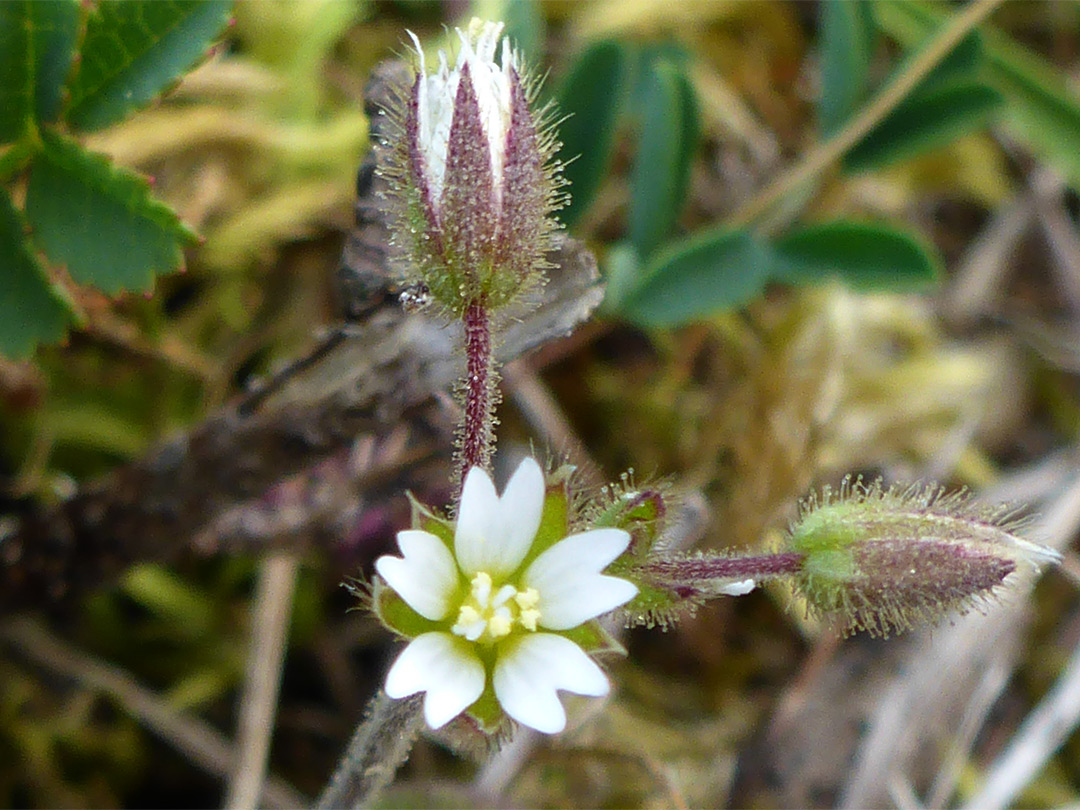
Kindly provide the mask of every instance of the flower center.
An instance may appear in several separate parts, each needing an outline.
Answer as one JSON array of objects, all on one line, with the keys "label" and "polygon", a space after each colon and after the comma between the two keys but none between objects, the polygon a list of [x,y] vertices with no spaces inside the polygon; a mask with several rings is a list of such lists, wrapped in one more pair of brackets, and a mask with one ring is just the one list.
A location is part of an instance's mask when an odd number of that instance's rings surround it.
[{"label": "flower center", "polygon": [[478,572],[472,580],[470,592],[460,607],[456,623],[452,626],[451,631],[469,641],[493,641],[509,635],[516,624],[529,631],[536,631],[540,612],[536,607],[539,601],[539,594],[534,587],[520,591],[512,585],[506,583],[493,593],[493,580],[487,572]]}]

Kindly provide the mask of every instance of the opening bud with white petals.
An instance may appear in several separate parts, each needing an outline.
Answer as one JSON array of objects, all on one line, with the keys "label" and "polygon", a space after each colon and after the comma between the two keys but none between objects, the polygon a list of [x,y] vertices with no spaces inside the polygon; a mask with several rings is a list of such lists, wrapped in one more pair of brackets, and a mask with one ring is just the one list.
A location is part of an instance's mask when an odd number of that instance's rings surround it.
[{"label": "opening bud with white petals", "polygon": [[503,24],[473,20],[466,30],[454,29],[460,45],[452,68],[446,52],[439,52],[436,70],[430,73],[420,42],[412,35],[416,50],[416,76],[410,89],[402,88],[399,103],[386,111],[390,118],[389,157],[381,168],[391,189],[393,236],[405,282],[424,284],[433,299],[458,316],[477,300],[489,309],[505,306],[541,282],[550,238],[557,225],[551,214],[562,205],[562,180],[553,156],[557,148],[548,109],[534,110],[537,85],[525,75],[520,58],[502,34]]}]

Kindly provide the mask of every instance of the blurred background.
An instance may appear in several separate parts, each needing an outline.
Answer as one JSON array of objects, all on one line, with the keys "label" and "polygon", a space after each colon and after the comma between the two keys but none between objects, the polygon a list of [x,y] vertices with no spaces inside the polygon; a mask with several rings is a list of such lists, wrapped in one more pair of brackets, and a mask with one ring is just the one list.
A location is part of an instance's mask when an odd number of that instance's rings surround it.
[{"label": "blurred background", "polygon": [[[943,60],[905,93],[892,93],[932,40],[975,4],[611,0],[434,2],[241,1],[220,45],[160,102],[80,141],[154,180],[154,191],[203,239],[186,252],[186,272],[160,276],[148,296],[74,289],[84,325],[22,362],[0,358],[0,509],[9,528],[214,414],[314,344],[318,328],[342,320],[336,274],[354,219],[358,167],[371,148],[362,92],[375,64],[406,52],[406,28],[433,45],[450,43],[446,28],[478,16],[503,19],[559,111],[572,203],[561,218],[595,253],[609,290],[596,319],[508,369],[499,419],[502,460],[532,445],[556,458],[567,455],[601,483],[631,468],[637,481],[664,480],[681,499],[675,528],[703,548],[770,546],[808,492],[852,473],[891,482],[929,479],[1026,506],[1033,538],[1060,547],[1070,569],[1080,513],[1080,5],[1070,2],[984,3],[990,21],[962,32]],[[271,791],[262,800],[281,807],[319,794],[397,647],[340,583],[365,574],[409,519],[405,488],[436,506],[449,500],[447,435],[408,426],[369,436],[207,528],[175,562],[138,564],[58,616],[46,600],[0,632],[0,804],[13,807],[218,807],[226,795],[253,632],[286,650],[270,745]],[[1033,588],[935,632],[839,641],[779,587],[713,603],[667,630],[628,630],[629,657],[607,663],[617,690],[606,704],[583,709],[558,740],[527,738],[486,765],[422,738],[383,806],[692,807],[963,806],[978,798],[1031,710],[1062,688],[1080,638],[1080,601],[1074,584],[1054,570]],[[1058,725],[1004,804],[1051,808],[1080,803],[1080,734],[1052,705]],[[258,552],[275,546],[276,576]]]}]

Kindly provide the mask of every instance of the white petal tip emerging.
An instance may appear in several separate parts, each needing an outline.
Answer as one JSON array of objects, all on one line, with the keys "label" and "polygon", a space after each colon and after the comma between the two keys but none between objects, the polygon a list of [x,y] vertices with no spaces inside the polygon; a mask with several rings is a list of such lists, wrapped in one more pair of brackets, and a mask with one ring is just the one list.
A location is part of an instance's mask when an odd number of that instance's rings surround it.
[{"label": "white petal tip emerging", "polygon": [[756,586],[756,581],[752,578],[728,584],[718,589],[719,594],[733,596],[739,596],[747,594],[754,590]]}]

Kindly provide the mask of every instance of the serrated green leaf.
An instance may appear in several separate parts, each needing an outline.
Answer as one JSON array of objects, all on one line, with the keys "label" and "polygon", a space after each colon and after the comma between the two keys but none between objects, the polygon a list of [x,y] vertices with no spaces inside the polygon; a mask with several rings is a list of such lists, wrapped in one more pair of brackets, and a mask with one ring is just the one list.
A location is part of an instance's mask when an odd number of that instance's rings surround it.
[{"label": "serrated green leaf", "polygon": [[173,210],[151,197],[149,184],[144,178],[109,163],[105,157],[84,151],[77,143],[51,134],[44,134],[44,148],[32,166],[27,192],[26,211],[37,244],[54,264],[65,266],[76,281],[93,285],[109,293],[149,289],[156,274],[178,270],[184,265],[181,244],[196,237],[182,225]]},{"label": "serrated green leaf", "polygon": [[[1046,60],[1014,41],[1004,33],[984,26],[983,31],[984,50],[983,79],[1001,93],[1007,101],[1001,111],[1002,122],[1013,134],[1028,144],[1036,153],[1053,162],[1066,173],[1073,187],[1080,190],[1080,150],[1075,146],[1080,140],[1080,100],[1068,89],[1064,77]],[[948,15],[935,5],[911,0],[884,0],[874,4],[875,20],[882,29],[906,47],[912,47],[940,26]]]},{"label": "serrated green leaf", "polygon": [[819,6],[821,33],[821,96],[818,107],[819,119],[822,133],[826,138],[839,130],[866,98],[869,88],[869,73],[875,33],[869,3],[846,0],[824,0]]},{"label": "serrated green leaf", "polygon": [[560,220],[572,227],[587,210],[607,172],[614,148],[615,138],[629,78],[630,54],[626,46],[616,40],[605,40],[593,44],[579,56],[561,82],[556,95],[559,114],[566,117],[559,126],[559,137],[563,144],[557,156],[566,165],[565,177],[570,182],[571,203],[560,212]]},{"label": "serrated green leaf", "polygon": [[93,131],[120,121],[136,109],[152,101],[202,58],[227,21],[232,7],[230,0],[101,0],[89,18],[81,52],[80,68],[71,84],[67,119],[75,130]]},{"label": "serrated green leaf", "polygon": [[684,204],[691,166],[698,139],[698,109],[693,87],[678,65],[668,59],[658,59],[648,66],[643,82],[639,120],[639,134],[631,179],[631,198],[628,227],[630,239],[640,257],[647,258],[672,231]]},{"label": "serrated green leaf", "polygon": [[79,6],[77,0],[9,0],[0,3],[0,143],[16,140],[33,127],[34,120],[53,121],[59,111],[62,87],[70,68],[79,25]]},{"label": "serrated green leaf", "polygon": [[62,338],[69,323],[73,320],[70,306],[64,296],[49,282],[44,270],[35,257],[24,235],[24,223],[6,190],[0,188],[0,354],[13,359],[23,359],[30,355],[39,342],[53,342]]},{"label": "serrated green leaf", "polygon": [[983,127],[1002,104],[1003,98],[995,88],[977,82],[958,82],[950,84],[931,87],[901,103],[844,156],[843,165],[847,171],[857,171],[877,168],[906,159],[941,146],[965,134]]},{"label": "serrated green leaf", "polygon": [[863,291],[901,291],[921,288],[933,283],[939,275],[940,260],[908,232],[882,225],[845,221],[837,221],[809,226],[790,232],[774,241],[772,247],[772,278],[797,283],[816,282],[837,276],[852,288]]},{"label": "serrated green leaf", "polygon": [[703,233],[674,245],[654,260],[646,271],[642,282],[626,296],[619,309],[621,314],[640,325],[652,327],[669,327],[679,325],[717,312],[742,306],[761,293],[765,284],[768,261],[766,249],[749,231],[720,229]]}]

